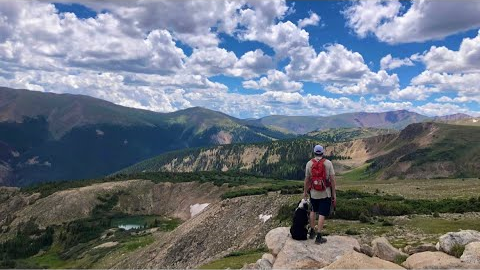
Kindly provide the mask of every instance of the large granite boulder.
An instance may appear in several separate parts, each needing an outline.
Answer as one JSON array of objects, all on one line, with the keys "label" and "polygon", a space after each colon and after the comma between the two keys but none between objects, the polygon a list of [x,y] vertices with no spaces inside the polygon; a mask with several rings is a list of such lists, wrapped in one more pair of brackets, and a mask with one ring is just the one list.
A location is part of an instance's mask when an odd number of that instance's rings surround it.
[{"label": "large granite boulder", "polygon": [[458,232],[450,232],[443,235],[439,238],[439,242],[440,250],[445,252],[449,254],[452,254],[452,248],[456,245],[466,246],[468,244],[474,242],[480,242],[480,232],[473,230],[462,230]]},{"label": "large granite boulder", "polygon": [[404,256],[409,256],[391,245],[385,237],[380,237],[378,238],[377,238],[372,241],[373,255],[387,261],[394,262],[397,257]]},{"label": "large granite boulder", "polygon": [[460,259],[462,262],[479,266],[480,269],[480,242],[473,242],[468,244],[467,244],[463,253]]},{"label": "large granite boulder", "polygon": [[265,242],[267,246],[271,253],[275,256],[278,254],[283,247],[287,239],[291,238],[290,236],[289,227],[279,227],[269,231],[265,237]]},{"label": "large granite boulder", "polygon": [[364,254],[353,251],[346,254],[342,256],[337,260],[324,269],[404,269],[404,268],[394,263],[375,257],[370,257]]},{"label": "large granite boulder", "polygon": [[457,258],[442,252],[436,251],[438,252],[434,252],[426,251],[428,252],[417,253],[410,256],[406,260],[402,265],[409,269],[450,269],[455,268],[453,269],[465,268],[465,265]]},{"label": "large granite boulder", "polygon": [[360,248],[359,242],[355,238],[344,236],[326,236],[327,242],[322,244],[315,244],[313,240],[299,241],[288,238],[281,250],[276,257],[273,267],[275,269],[305,269],[322,268],[329,265],[343,255],[352,251],[356,248]]}]

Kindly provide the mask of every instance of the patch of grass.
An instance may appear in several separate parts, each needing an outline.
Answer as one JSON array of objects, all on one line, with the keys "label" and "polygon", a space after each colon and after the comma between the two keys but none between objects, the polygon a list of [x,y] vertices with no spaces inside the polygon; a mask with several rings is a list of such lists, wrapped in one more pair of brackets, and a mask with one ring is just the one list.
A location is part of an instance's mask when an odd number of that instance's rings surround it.
[{"label": "patch of grass", "polygon": [[456,244],[454,245],[453,245],[451,250],[451,254],[456,257],[459,258],[461,257],[465,249],[465,245]]},{"label": "patch of grass", "polygon": [[401,265],[404,261],[405,262],[408,257],[408,255],[397,255],[394,260],[394,263],[399,264],[397,265]]},{"label": "patch of grass", "polygon": [[478,219],[467,219],[467,218],[455,220],[450,220],[438,218],[433,219],[426,217],[416,217],[407,222],[407,226],[414,228],[419,229],[425,233],[430,234],[443,234],[449,232],[457,231],[461,229],[469,229],[476,230],[480,231],[480,223]]},{"label": "patch of grass", "polygon": [[384,180],[369,180],[357,181],[358,178],[353,179],[343,176],[339,176],[337,180],[337,188],[343,190],[354,190],[371,193],[375,193],[376,189],[385,193],[395,195],[400,195],[409,199],[439,199],[452,198],[457,199],[462,198],[464,199],[473,197],[477,197],[480,192],[480,179],[476,178],[464,178],[463,180],[459,178],[439,179],[404,179],[400,181]]},{"label": "patch of grass", "polygon": [[121,250],[128,252],[130,252],[139,248],[144,247],[153,243],[154,241],[154,237],[150,235],[146,235],[146,236],[137,237],[123,243],[122,242]]},{"label": "patch of grass", "polygon": [[264,253],[265,252],[254,252],[256,253],[251,253],[243,255],[235,256],[229,256],[209,263],[201,266],[199,269],[228,269],[226,268],[235,269],[240,269],[246,264],[250,263],[254,263],[259,259],[261,258]]},{"label": "patch of grass", "polygon": [[357,235],[361,234],[357,231],[353,229],[350,229],[350,228],[346,230],[345,233],[345,234],[350,235]]}]

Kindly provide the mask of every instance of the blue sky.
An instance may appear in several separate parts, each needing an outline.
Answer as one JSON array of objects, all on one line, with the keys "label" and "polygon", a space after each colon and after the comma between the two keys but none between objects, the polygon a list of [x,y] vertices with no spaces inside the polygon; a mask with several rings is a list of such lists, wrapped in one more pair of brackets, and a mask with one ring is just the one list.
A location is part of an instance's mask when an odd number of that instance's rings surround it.
[{"label": "blue sky", "polygon": [[0,85],[46,92],[86,94],[122,105],[164,112],[200,106],[220,111],[240,118],[259,117],[275,114],[298,115],[324,115],[360,111],[384,111],[405,109],[432,116],[459,113],[480,116],[480,1],[278,1],[216,0],[153,1],[64,1],[60,3],[41,1],[0,2],[0,72]]}]

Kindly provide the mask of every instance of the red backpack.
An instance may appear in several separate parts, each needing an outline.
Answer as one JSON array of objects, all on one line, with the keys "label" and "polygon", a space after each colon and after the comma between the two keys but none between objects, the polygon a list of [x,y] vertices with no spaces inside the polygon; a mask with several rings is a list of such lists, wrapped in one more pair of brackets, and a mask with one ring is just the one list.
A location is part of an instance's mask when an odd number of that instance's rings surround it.
[{"label": "red backpack", "polygon": [[318,191],[325,191],[326,189],[327,188],[331,186],[330,181],[327,181],[325,166],[324,167],[325,158],[320,159],[322,160],[317,160],[314,158],[310,161],[312,161],[311,176],[311,188]]}]

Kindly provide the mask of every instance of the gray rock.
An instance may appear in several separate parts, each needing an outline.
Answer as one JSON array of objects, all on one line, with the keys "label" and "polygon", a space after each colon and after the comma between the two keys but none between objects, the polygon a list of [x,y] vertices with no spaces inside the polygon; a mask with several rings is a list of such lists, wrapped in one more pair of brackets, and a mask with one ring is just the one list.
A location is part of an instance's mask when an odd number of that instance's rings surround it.
[{"label": "gray rock", "polygon": [[359,253],[362,253],[370,257],[373,257],[373,248],[366,244],[363,244],[359,247],[361,248],[354,247],[354,250]]},{"label": "gray rock", "polygon": [[266,236],[265,237],[265,242],[268,248],[273,255],[276,256],[280,251],[283,247],[285,243],[290,237],[289,227],[278,227],[268,232]]},{"label": "gray rock", "polygon": [[480,242],[480,232],[473,230],[462,230],[458,232],[450,232],[443,235],[439,238],[440,248],[440,250],[445,252],[449,254],[452,254],[452,248],[456,245],[460,245],[464,246],[472,242]]},{"label": "gray rock", "polygon": [[266,259],[267,260],[273,265],[274,261],[275,263],[275,258],[272,254],[268,253],[265,253],[262,257],[262,259]]},{"label": "gray rock", "polygon": [[404,250],[408,255],[412,255],[412,254],[430,251],[434,252],[438,250],[437,249],[435,245],[431,244],[421,244],[423,245],[415,246],[416,247],[409,246],[404,249]]},{"label": "gray rock", "polygon": [[470,243],[465,246],[465,250],[460,258],[461,261],[465,263],[479,265],[480,267],[480,242],[474,242]]},{"label": "gray rock", "polygon": [[358,242],[354,237],[340,236],[326,236],[327,242],[322,244],[315,244],[314,240],[298,241],[288,238],[282,249],[277,256],[273,266],[274,269],[305,269],[322,268],[332,263],[340,257],[356,248],[361,248]]},{"label": "gray rock", "polygon": [[373,255],[382,259],[385,260],[389,261],[394,262],[397,257],[400,256],[409,256],[391,245],[385,237],[380,237],[375,239],[372,242],[373,251]]},{"label": "gray rock", "polygon": [[272,264],[266,259],[262,259],[264,258],[257,260],[257,262],[255,264],[255,269],[264,270],[268,270],[272,269]]}]

